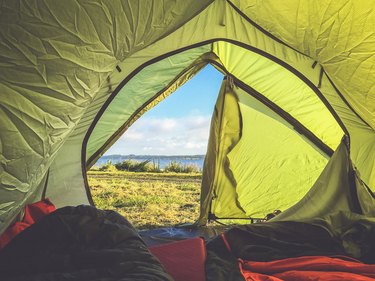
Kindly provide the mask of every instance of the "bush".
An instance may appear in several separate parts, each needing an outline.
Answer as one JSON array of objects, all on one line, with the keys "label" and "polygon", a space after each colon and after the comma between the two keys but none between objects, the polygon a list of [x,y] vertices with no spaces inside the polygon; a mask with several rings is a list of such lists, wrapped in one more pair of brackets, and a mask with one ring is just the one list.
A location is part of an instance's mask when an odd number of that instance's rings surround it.
[{"label": "bush", "polygon": [[199,173],[203,171],[197,166],[199,165],[193,164],[188,164],[184,166],[184,172],[187,173]]},{"label": "bush", "polygon": [[117,170],[115,166],[116,165],[113,165],[111,161],[108,161],[107,163],[103,165],[98,168],[99,171],[116,172]]},{"label": "bush", "polygon": [[154,163],[150,163],[150,160],[140,161],[130,160],[126,160],[115,164],[116,169],[121,171],[140,172],[160,172],[160,170]]},{"label": "bush", "polygon": [[[152,162],[148,160],[143,161],[129,160],[130,159],[114,164],[110,161],[98,168],[99,171],[114,172],[118,171],[141,172],[161,172],[159,167],[159,163]],[[167,164],[163,171],[165,172],[184,173],[200,173],[201,169],[195,164],[183,164],[176,161],[172,161],[168,164]]]},{"label": "bush", "polygon": [[171,161],[164,169],[165,172],[185,173],[197,173],[201,171],[197,165],[193,164],[183,164],[175,161]]}]

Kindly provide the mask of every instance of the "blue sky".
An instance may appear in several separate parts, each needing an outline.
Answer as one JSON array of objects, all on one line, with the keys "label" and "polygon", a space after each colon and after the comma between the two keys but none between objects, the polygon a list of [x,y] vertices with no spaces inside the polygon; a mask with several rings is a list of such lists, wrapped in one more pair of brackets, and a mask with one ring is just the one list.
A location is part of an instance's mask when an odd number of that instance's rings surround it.
[{"label": "blue sky", "polygon": [[185,155],[204,154],[206,153],[210,122],[213,110],[223,77],[223,75],[209,65],[194,77],[170,96],[146,113],[131,126],[123,135],[105,154],[134,154],[138,155],[142,154],[157,155]]}]

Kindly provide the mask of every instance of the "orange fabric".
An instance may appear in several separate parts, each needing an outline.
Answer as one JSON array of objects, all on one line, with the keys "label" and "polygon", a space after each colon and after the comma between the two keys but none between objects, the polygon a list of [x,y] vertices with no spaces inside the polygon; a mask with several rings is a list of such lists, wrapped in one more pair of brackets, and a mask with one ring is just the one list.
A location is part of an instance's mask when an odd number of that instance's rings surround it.
[{"label": "orange fabric", "polygon": [[205,243],[202,238],[193,238],[179,241],[161,245],[150,247],[150,252],[158,258],[164,267],[167,273],[171,275],[175,281],[205,281],[205,268],[206,252]]},{"label": "orange fabric", "polygon": [[246,281],[283,281],[283,280],[276,277],[259,273],[254,272],[249,270],[250,269],[244,269],[244,265],[248,262],[244,262],[243,260],[239,259],[239,263],[240,271],[244,277]]},{"label": "orange fabric", "polygon": [[222,235],[221,233],[221,237],[228,251],[232,253],[232,250],[228,241],[225,236],[224,232]]},{"label": "orange fabric", "polygon": [[364,275],[346,272],[334,272],[326,271],[328,272],[314,271],[289,271],[282,273],[273,275],[281,278],[277,280],[292,281],[308,281],[312,280],[317,281],[341,281],[345,280],[356,281],[374,281],[375,279],[372,277],[364,276]]},{"label": "orange fabric", "polygon": [[370,265],[359,262],[330,257],[320,256],[305,256],[303,257],[292,258],[267,262],[260,262],[244,261],[240,260],[240,267],[244,276],[247,281],[308,281],[312,280],[316,281],[331,280],[345,280],[362,281],[375,280],[375,265]]},{"label": "orange fabric", "polygon": [[7,229],[0,237],[0,250],[4,247],[17,235],[28,227],[33,224],[44,216],[56,210],[56,208],[49,199],[45,199],[25,206],[25,214],[21,222],[16,222]]}]

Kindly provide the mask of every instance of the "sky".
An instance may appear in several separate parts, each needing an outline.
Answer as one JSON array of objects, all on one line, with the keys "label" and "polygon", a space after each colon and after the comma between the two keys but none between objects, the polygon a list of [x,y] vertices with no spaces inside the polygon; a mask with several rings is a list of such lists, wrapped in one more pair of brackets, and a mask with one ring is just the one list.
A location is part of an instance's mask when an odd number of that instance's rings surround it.
[{"label": "sky", "polygon": [[104,155],[118,154],[127,155],[127,154],[144,155],[194,155],[206,153],[209,131],[211,117],[221,84],[223,75],[210,65],[208,65],[194,77],[175,92],[146,113],[133,124]]}]

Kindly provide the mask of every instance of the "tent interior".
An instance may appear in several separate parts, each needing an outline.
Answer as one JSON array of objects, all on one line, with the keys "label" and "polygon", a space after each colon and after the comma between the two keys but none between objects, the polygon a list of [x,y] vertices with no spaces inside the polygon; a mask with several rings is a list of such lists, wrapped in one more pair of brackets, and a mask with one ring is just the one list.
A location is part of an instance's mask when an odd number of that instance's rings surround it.
[{"label": "tent interior", "polygon": [[[94,2],[4,1],[0,6],[0,63],[1,67],[0,154],[0,232],[4,232],[10,225],[23,217],[26,205],[48,198],[63,211],[43,221],[51,223],[69,214],[72,223],[77,223],[77,214],[91,215],[93,211],[80,207],[66,211],[65,206],[94,205],[87,182],[87,171],[140,116],[163,100],[210,63],[224,76],[212,118],[207,152],[204,165],[200,204],[200,215],[194,227],[203,229],[209,219],[218,221],[260,218],[278,209],[283,212],[269,222],[244,226],[228,232],[226,241],[241,259],[257,261],[263,260],[243,252],[244,232],[275,238],[290,235],[301,225],[300,234],[319,244],[310,236],[315,232],[308,227],[325,229],[332,239],[340,240],[340,251],[328,248],[313,252],[317,255],[340,254],[371,263],[375,260],[365,245],[375,245],[370,234],[374,232],[375,146],[375,11],[372,1],[340,1],[319,3],[293,0],[280,2],[268,1],[211,0],[197,1],[124,1]],[[0,252],[0,260],[18,262],[17,258],[29,239],[36,245],[43,242],[42,238],[27,238],[26,230]],[[312,250],[294,245],[300,252],[292,254],[280,246],[270,259],[312,255]],[[225,266],[205,266],[212,280],[244,280],[217,276],[220,267],[232,271],[230,263]],[[35,224],[28,233],[36,232],[40,237],[48,227]],[[95,216],[125,225],[119,218],[109,219],[99,211]],[[208,249],[218,249],[223,246],[214,239]],[[150,280],[170,280],[160,276]],[[30,267],[25,265],[24,275]],[[36,251],[28,248],[30,255]],[[254,240],[261,244],[266,240]]]}]

